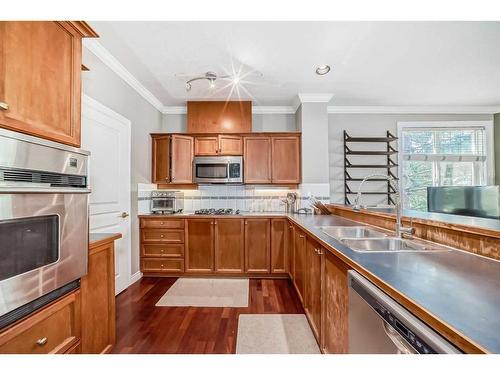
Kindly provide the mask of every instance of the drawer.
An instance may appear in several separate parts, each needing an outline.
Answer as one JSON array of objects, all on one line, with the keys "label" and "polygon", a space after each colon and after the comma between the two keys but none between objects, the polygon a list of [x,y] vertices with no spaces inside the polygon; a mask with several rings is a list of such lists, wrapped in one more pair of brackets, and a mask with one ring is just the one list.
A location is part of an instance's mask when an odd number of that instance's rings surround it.
[{"label": "drawer", "polygon": [[175,219],[153,218],[141,218],[141,228],[155,228],[162,229],[160,228],[169,229],[184,229],[184,219]]},{"label": "drawer", "polygon": [[147,257],[184,257],[184,244],[166,243],[168,244],[145,244],[141,245],[141,252],[142,256]]},{"label": "drawer", "polygon": [[0,334],[0,353],[35,354],[58,353],[64,353],[73,347],[80,340],[80,308],[79,299],[80,291],[67,296],[44,308],[38,312],[24,320],[12,326]]},{"label": "drawer", "polygon": [[165,259],[151,258],[149,259],[142,259],[142,272],[184,272],[184,259]]},{"label": "drawer", "polygon": [[155,242],[176,243],[184,243],[184,230],[165,230],[145,229],[141,229],[141,240],[144,242]]}]

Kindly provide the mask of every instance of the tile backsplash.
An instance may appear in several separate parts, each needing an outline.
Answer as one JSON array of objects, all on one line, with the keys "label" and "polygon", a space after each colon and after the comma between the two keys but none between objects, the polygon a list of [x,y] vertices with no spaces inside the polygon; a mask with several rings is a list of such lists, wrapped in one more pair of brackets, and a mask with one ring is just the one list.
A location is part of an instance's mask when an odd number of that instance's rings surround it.
[{"label": "tile backsplash", "polygon": [[[311,206],[308,199],[311,195],[325,203],[329,203],[330,199],[329,194],[329,184],[303,184],[297,189],[278,188],[267,186],[229,185],[200,185],[197,190],[181,190],[184,194],[184,212],[192,212],[199,209],[222,208],[231,208],[237,210],[251,212],[276,212],[285,211],[285,206],[282,201],[286,196],[288,192],[295,192],[299,195],[298,204],[298,208]],[[150,195],[152,190],[157,190],[155,185],[138,184],[138,210],[139,214],[150,213]]]}]

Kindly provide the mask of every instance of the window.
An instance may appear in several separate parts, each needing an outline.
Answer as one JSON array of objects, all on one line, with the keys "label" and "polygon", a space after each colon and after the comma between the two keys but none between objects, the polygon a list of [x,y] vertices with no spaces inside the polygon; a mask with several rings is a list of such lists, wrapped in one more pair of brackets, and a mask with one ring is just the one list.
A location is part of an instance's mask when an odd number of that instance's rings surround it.
[{"label": "window", "polygon": [[491,147],[487,139],[490,135],[491,129],[491,122],[472,123],[468,122],[444,123],[398,123],[399,134],[400,166],[399,172],[403,204],[403,208],[423,211],[427,211],[427,186],[464,186],[487,185],[489,176],[489,160],[491,163],[492,157],[488,157]]}]

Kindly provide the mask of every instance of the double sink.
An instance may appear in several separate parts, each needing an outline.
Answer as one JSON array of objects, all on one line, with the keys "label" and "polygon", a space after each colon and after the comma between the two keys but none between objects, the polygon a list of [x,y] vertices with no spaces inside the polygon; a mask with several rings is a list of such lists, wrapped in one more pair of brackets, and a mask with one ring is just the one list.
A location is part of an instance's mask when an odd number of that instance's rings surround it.
[{"label": "double sink", "polygon": [[353,250],[359,252],[414,252],[437,251],[450,251],[451,248],[437,244],[428,241],[412,239],[406,239],[397,237],[393,237],[383,232],[367,226],[324,226],[318,228],[323,232],[329,236],[341,242]]}]

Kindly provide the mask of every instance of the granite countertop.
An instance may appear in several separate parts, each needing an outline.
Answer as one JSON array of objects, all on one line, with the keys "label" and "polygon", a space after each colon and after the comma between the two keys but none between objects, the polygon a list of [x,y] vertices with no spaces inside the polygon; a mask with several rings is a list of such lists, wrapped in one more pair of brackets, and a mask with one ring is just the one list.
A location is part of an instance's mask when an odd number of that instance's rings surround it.
[{"label": "granite countertop", "polygon": [[[359,223],[334,215],[313,215],[289,214],[282,212],[243,212],[239,215],[222,215],[217,217],[230,218],[259,216],[264,217],[286,217],[317,239],[328,249],[347,263],[386,290],[393,291],[400,297],[416,307],[415,314],[428,323],[439,322],[452,332],[458,333],[464,340],[471,342],[477,347],[487,352],[500,353],[500,284],[500,261],[498,261],[459,250],[454,250],[443,252],[393,252],[377,253],[357,252],[322,232],[319,226],[359,225]],[[142,217],[215,217],[214,215],[196,215],[190,212],[173,215],[138,215]]]}]

